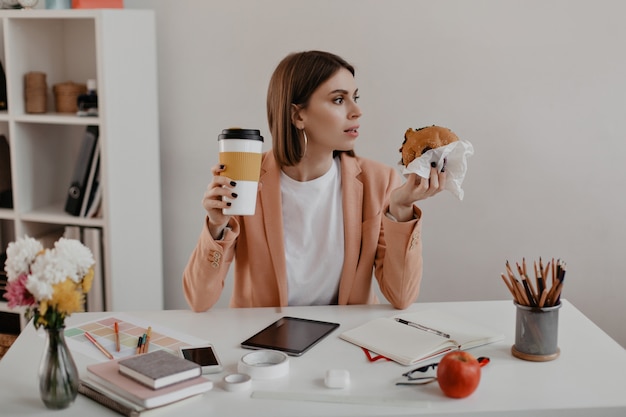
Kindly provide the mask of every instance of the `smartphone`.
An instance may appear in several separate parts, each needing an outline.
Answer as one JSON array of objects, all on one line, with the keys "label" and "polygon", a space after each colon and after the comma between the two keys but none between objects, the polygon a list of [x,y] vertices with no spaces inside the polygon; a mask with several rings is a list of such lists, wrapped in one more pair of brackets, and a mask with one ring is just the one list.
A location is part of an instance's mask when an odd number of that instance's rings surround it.
[{"label": "smartphone", "polygon": [[206,345],[196,346],[182,346],[179,350],[182,357],[198,364],[202,367],[202,374],[219,373],[222,369],[222,365],[214,348],[210,343]]}]

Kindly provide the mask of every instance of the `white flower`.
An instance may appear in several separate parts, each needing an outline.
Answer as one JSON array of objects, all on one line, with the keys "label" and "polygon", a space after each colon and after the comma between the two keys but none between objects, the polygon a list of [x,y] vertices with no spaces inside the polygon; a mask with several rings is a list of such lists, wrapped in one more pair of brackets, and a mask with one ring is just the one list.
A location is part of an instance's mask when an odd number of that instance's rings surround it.
[{"label": "white flower", "polygon": [[50,299],[53,291],[52,286],[65,280],[72,271],[72,265],[68,263],[65,259],[59,257],[56,251],[53,249],[46,251],[38,256],[31,265],[31,271],[26,282],[26,287],[38,301]]},{"label": "white flower", "polygon": [[12,282],[13,281],[22,274],[29,274],[29,267],[36,257],[38,253],[42,251],[43,247],[41,243],[35,239],[26,236],[22,238],[19,238],[14,242],[9,243],[6,253],[7,257],[4,268],[7,274],[8,282]]},{"label": "white flower", "polygon": [[40,275],[29,275],[25,284],[26,289],[30,292],[37,301],[48,300],[52,299],[53,293],[53,286]]},{"label": "white flower", "polygon": [[78,282],[88,273],[89,269],[96,263],[90,250],[77,240],[61,238],[55,243],[55,249],[59,258],[61,258],[66,264],[66,268],[67,276],[75,282]]}]

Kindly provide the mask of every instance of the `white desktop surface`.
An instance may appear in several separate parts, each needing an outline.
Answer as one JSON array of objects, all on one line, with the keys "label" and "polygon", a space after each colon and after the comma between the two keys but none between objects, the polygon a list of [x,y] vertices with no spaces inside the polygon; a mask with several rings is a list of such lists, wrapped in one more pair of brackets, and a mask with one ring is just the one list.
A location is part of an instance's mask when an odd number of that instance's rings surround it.
[{"label": "white desktop surface", "polygon": [[[480,385],[472,395],[464,399],[452,399],[444,396],[436,383],[423,386],[394,386],[401,373],[413,368],[386,361],[368,362],[361,349],[339,338],[340,333],[374,318],[399,313],[389,305],[299,307],[238,309],[219,308],[202,313],[180,310],[126,313],[138,318],[200,338],[214,344],[224,366],[223,372],[207,376],[216,383],[214,388],[202,396],[157,415],[212,416],[403,416],[407,415],[470,416],[626,416],[626,351],[565,299],[559,313],[559,346],[562,352],[556,360],[548,362],[528,362],[513,357],[509,351],[514,342],[515,308],[511,301],[416,303],[407,310],[438,309],[450,311],[503,332],[506,336],[504,341],[470,350],[476,356],[488,356],[492,362],[483,368]],[[284,378],[253,382],[252,389],[246,392],[229,392],[223,389],[222,377],[236,372],[239,359],[249,351],[238,346],[242,341],[284,315],[338,322],[342,325],[325,339],[301,357],[290,357],[290,372]],[[0,363],[0,416],[114,416],[118,414],[79,394],[75,402],[67,409],[59,411],[47,410],[39,398],[37,372],[45,341],[29,324]],[[352,397],[384,398],[391,403],[384,406],[306,401],[256,399],[250,398],[252,391],[271,391],[312,395],[342,395]],[[327,369],[347,369],[352,378],[348,389],[329,389],[322,383]],[[76,313],[67,320],[68,327],[113,314],[105,313]],[[96,361],[76,351],[73,355],[81,374],[85,372],[85,366]],[[394,405],[394,401],[417,401],[414,407]]]}]

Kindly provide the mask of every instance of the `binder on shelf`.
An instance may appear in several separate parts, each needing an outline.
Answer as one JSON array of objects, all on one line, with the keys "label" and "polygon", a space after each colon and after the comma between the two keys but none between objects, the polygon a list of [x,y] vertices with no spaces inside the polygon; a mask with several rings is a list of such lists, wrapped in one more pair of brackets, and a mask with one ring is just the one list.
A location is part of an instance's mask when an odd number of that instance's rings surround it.
[{"label": "binder on shelf", "polygon": [[[6,286],[8,282],[7,273],[3,270],[5,269],[0,269],[0,300],[4,301],[5,300],[3,296],[6,292]],[[0,252],[0,264],[3,265],[5,264],[7,257],[6,253],[4,252]],[[1,249],[4,250],[4,248]]]},{"label": "binder on shelf", "polygon": [[100,312],[105,310],[103,269],[102,232],[100,228],[90,227],[85,227],[83,230],[83,235],[84,245],[91,250],[95,261],[94,274],[92,285],[90,290],[87,294],[87,305],[86,311],[93,312]]},{"label": "binder on shelf", "polygon": [[97,176],[99,175],[100,157],[100,147],[96,145],[93,155],[92,160],[90,164],[89,176],[88,176],[85,188],[84,197],[82,202],[80,211],[79,216],[83,217],[87,217],[87,213],[89,208],[90,203],[93,202],[93,198],[98,182]]},{"label": "binder on shelf", "polygon": [[5,136],[0,134],[0,208],[13,208],[11,171],[10,150],[8,141]]},{"label": "binder on shelf", "polygon": [[8,105],[6,75],[1,61],[0,63],[0,110],[4,111],[8,110]]},{"label": "binder on shelf", "polygon": [[89,176],[91,172],[91,167],[94,162],[94,155],[96,152],[99,134],[99,130],[98,126],[90,125],[86,129],[77,161],[75,166],[74,173],[69,188],[65,207],[65,211],[71,215],[78,216],[81,214],[82,204],[85,198],[86,191],[89,181]]},{"label": "binder on shelf", "polygon": [[89,218],[98,217],[102,196],[101,176],[100,171],[100,159],[99,155],[96,164],[96,168],[94,177],[92,182],[90,191],[88,195],[88,199],[86,207],[86,212],[84,213],[84,217]]}]

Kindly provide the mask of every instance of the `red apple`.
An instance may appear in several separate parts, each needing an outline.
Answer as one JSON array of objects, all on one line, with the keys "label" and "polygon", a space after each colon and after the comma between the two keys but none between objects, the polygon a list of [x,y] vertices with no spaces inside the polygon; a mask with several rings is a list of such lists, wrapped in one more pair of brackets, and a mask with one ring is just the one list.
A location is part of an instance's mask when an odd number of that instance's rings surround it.
[{"label": "red apple", "polygon": [[472,355],[464,351],[455,351],[447,354],[440,361],[437,368],[437,380],[440,387],[446,396],[454,398],[465,398],[474,392],[479,385],[481,373],[481,367],[477,359]]}]

